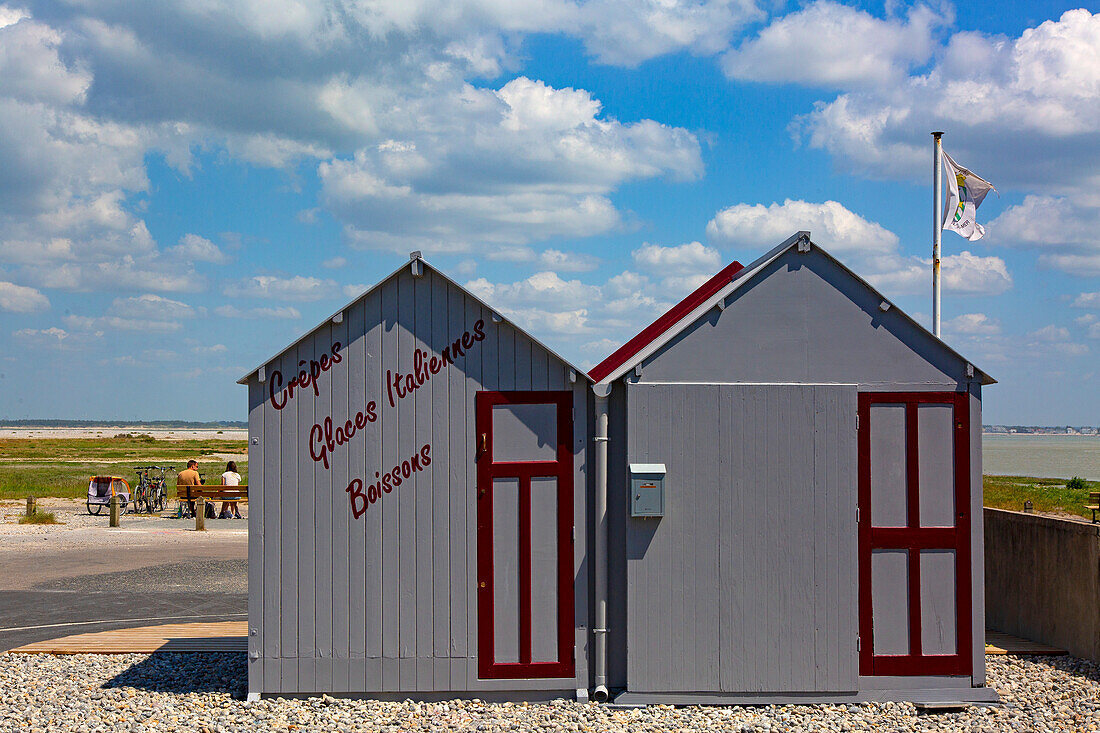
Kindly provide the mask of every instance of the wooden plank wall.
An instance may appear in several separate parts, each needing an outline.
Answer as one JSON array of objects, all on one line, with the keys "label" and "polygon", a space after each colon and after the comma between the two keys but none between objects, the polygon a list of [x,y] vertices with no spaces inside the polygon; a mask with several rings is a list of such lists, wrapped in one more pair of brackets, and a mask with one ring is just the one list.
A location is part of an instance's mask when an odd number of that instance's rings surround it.
[{"label": "wooden plank wall", "polygon": [[[342,322],[325,324],[265,367],[267,382],[249,381],[250,478],[253,491],[250,524],[250,690],[257,692],[404,692],[587,688],[587,663],[579,647],[576,679],[551,681],[483,681],[477,679],[474,395],[479,390],[573,390],[576,404],[575,443],[577,454],[575,525],[585,527],[588,390],[585,382],[569,383],[569,367],[506,322],[494,323],[492,313],[426,265],[420,279],[404,270],[345,309]],[[392,408],[387,399],[385,371],[412,373],[416,347],[435,355],[481,319],[487,338]],[[362,478],[365,490],[381,473],[413,455],[430,442],[432,464],[374,503],[359,519],[353,518],[345,489],[352,478]],[[330,415],[336,427],[372,401],[376,401],[378,418],[329,455],[330,469],[309,457],[309,430]],[[330,352],[333,341],[340,341],[342,361],[318,378],[318,395],[307,387],[277,411],[269,399],[273,371],[281,371],[284,388],[302,366]],[[584,533],[579,531],[574,564],[578,572],[576,623],[578,639],[583,640],[587,616],[587,580],[583,573]]]},{"label": "wooden plank wall", "polygon": [[855,691],[857,686],[856,529],[856,388],[852,386],[630,384],[628,388],[628,461],[666,464],[666,512],[664,517],[627,519],[627,687],[634,692],[749,692]]}]

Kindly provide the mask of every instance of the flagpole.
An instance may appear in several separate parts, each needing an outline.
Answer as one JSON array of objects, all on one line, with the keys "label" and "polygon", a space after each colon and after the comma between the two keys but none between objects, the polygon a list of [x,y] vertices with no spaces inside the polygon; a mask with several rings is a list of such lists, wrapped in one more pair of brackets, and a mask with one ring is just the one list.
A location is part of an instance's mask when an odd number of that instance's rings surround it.
[{"label": "flagpole", "polygon": [[941,292],[940,275],[941,259],[942,211],[943,207],[942,184],[942,131],[936,131],[931,133],[934,139],[933,160],[933,186],[934,190],[933,209],[933,305],[932,309],[933,333],[936,337],[940,337],[941,327]]}]

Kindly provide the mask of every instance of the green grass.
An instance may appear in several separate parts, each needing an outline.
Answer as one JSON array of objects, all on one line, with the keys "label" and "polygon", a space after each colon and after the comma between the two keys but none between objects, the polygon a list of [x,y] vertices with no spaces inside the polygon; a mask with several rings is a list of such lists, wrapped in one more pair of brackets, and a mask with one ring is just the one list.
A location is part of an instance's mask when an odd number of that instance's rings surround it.
[{"label": "green grass", "polygon": [[1089,492],[1100,491],[1100,482],[1086,480],[1082,489],[1067,489],[1067,481],[1063,479],[1042,479],[1013,476],[985,476],[983,482],[984,504],[988,507],[1022,511],[1026,500],[1030,499],[1036,512],[1058,512],[1091,518],[1091,512],[1083,507],[1089,503]]},{"label": "green grass", "polygon": [[90,462],[106,459],[158,459],[163,462],[182,461],[199,456],[215,453],[233,453],[242,454],[247,452],[247,440],[160,440],[147,435],[135,434],[120,434],[126,437],[115,437],[79,439],[0,439],[0,459],[21,459],[32,461],[78,460]]},{"label": "green grass", "polygon": [[[193,458],[200,460],[199,469],[209,483],[218,483],[226,461],[200,458],[211,453],[246,453],[247,441],[207,440],[190,440],[180,441],[158,440],[147,437],[89,439],[0,439],[0,499],[22,499],[28,496],[74,498],[86,498],[89,478],[94,475],[122,476],[133,488],[136,484],[135,467],[152,464],[170,466],[178,471],[184,468],[188,459]],[[243,482],[247,482],[247,460],[237,460]],[[175,472],[168,472],[169,496],[174,496]],[[104,463],[104,459],[120,459],[124,462]]]},{"label": "green grass", "polygon": [[38,524],[49,525],[62,524],[58,522],[53,512],[47,512],[39,511],[30,516],[21,516],[19,520],[19,524]]}]

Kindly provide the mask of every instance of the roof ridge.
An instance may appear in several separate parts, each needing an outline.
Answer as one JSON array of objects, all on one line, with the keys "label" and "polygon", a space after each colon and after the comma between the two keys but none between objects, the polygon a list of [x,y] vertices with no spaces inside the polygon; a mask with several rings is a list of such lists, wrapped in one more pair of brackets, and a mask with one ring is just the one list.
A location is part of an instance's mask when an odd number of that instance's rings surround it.
[{"label": "roof ridge", "polygon": [[589,371],[589,376],[593,382],[598,383],[625,363],[662,334],[702,304],[734,279],[745,268],[737,261],[733,261],[671,308]]}]

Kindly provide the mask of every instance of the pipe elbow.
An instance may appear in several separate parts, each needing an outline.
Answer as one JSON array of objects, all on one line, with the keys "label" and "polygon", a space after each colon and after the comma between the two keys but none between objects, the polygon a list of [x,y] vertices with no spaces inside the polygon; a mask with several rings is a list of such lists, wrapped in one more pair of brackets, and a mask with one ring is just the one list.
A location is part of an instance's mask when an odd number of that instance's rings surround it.
[{"label": "pipe elbow", "polygon": [[596,686],[593,690],[592,695],[593,700],[600,703],[606,703],[609,699],[609,692],[607,687],[601,684]]}]

